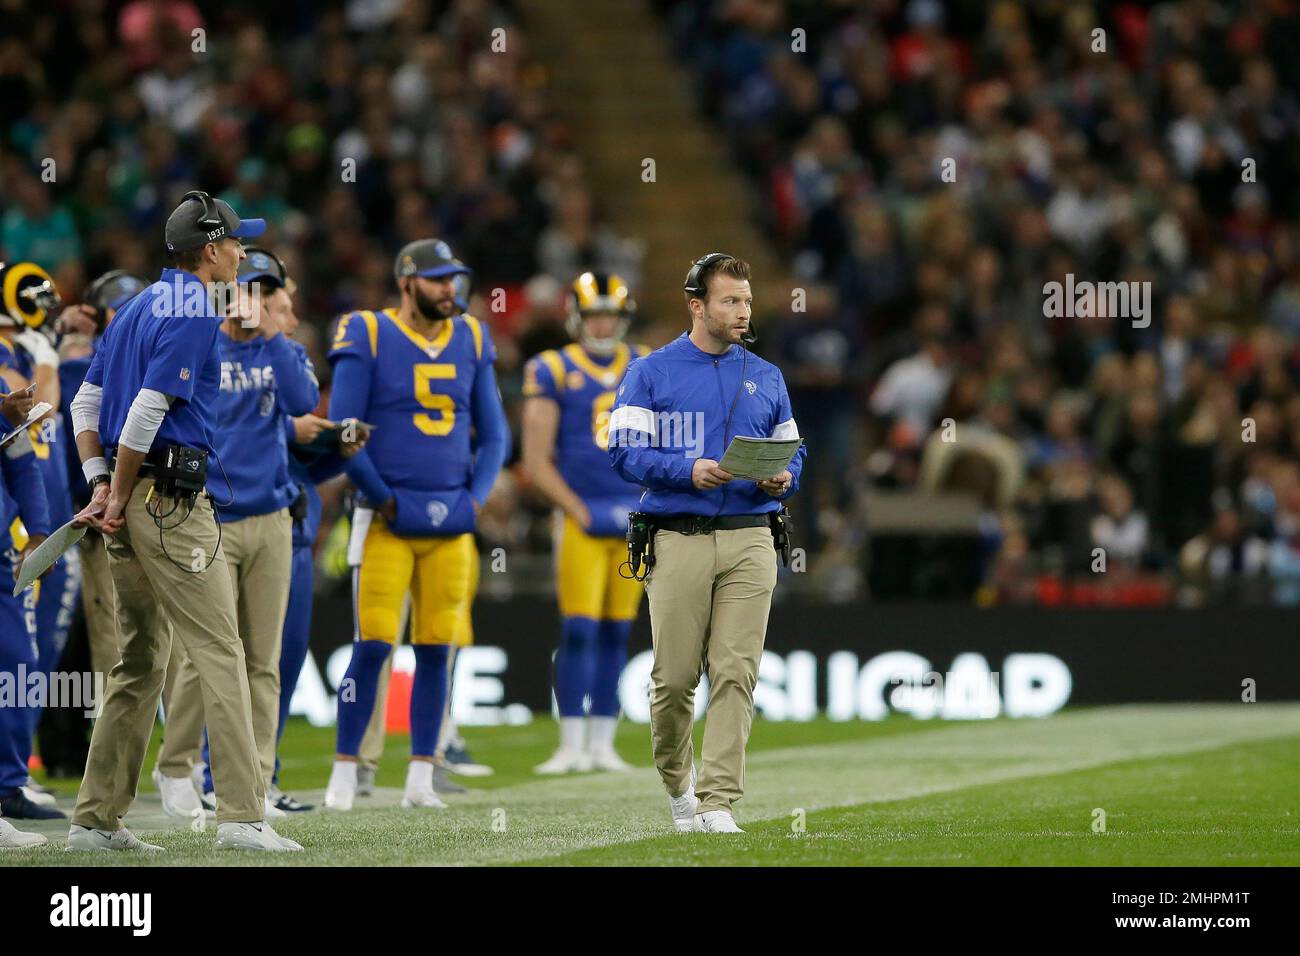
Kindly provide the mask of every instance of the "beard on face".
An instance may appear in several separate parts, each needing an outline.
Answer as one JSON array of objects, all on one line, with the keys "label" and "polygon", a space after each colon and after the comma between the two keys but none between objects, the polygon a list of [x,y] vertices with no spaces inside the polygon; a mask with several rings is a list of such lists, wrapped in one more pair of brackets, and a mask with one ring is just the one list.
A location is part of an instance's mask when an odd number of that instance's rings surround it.
[{"label": "beard on face", "polygon": [[437,320],[449,317],[453,303],[449,300],[443,306],[442,301],[429,296],[416,285],[413,289],[414,303],[417,311],[427,320]]},{"label": "beard on face", "polygon": [[706,309],[705,315],[707,331],[717,340],[729,343],[733,342],[733,326],[737,320],[730,318],[715,316]]}]

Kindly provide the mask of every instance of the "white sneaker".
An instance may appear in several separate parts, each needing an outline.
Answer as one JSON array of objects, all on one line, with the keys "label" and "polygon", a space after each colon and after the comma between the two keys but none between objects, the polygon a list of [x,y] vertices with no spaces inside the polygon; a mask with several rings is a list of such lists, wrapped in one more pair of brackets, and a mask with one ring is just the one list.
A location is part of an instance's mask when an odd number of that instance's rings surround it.
[{"label": "white sneaker", "polygon": [[191,767],[189,776],[196,794],[203,795],[205,791],[204,775],[208,765],[200,761]]},{"label": "white sneaker", "polygon": [[680,795],[675,797],[669,794],[670,810],[675,827],[680,833],[697,832],[701,829],[697,816],[698,800],[695,794],[696,772],[692,765],[685,791]]},{"label": "white sneaker", "polygon": [[272,852],[302,851],[302,846],[293,841],[278,835],[268,823],[225,822],[218,825],[215,844],[216,849],[237,849]]},{"label": "white sneaker", "polygon": [[291,839],[284,836],[273,830],[270,824],[264,822],[263,827],[265,831],[269,831],[272,836],[276,839],[285,850],[295,852],[300,852],[304,849],[302,845]]},{"label": "white sneaker", "polygon": [[586,772],[592,770],[592,760],[588,754],[563,747],[559,747],[551,758],[534,768],[535,773],[543,775],[559,775],[577,772]]},{"label": "white sneaker", "polygon": [[372,795],[375,782],[376,772],[377,768],[362,764],[358,764],[356,789],[355,792],[356,796],[368,797]]},{"label": "white sneaker", "polygon": [[203,818],[204,812],[198,794],[194,788],[190,777],[165,777],[156,766],[152,772],[152,779],[160,794],[163,812],[168,816],[192,820]]},{"label": "white sneaker", "polygon": [[48,839],[43,834],[20,831],[3,819],[0,819],[0,850],[19,849],[44,845],[48,843]]},{"label": "white sneaker", "polygon": [[358,763],[354,761],[345,761],[335,760],[323,800],[324,808],[349,812],[352,808],[357,789],[358,777]]},{"label": "white sneaker", "polygon": [[723,810],[716,810],[697,814],[695,818],[700,831],[711,833],[743,833],[746,832],[737,826],[730,812]]},{"label": "white sneaker", "polygon": [[57,802],[54,794],[36,784],[30,777],[28,783],[21,787],[22,792],[28,800],[39,806],[54,807]]},{"label": "white sneaker", "polygon": [[264,810],[266,819],[287,817],[286,812],[277,807],[271,795],[268,793],[264,799]]},{"label": "white sneaker", "polygon": [[429,808],[446,809],[447,805],[434,790],[430,789],[419,791],[406,791],[400,804],[403,809],[420,808]]},{"label": "white sneaker", "polygon": [[114,831],[100,830],[72,824],[69,830],[65,851],[129,851],[162,852],[165,848],[144,842],[124,827]]},{"label": "white sneaker", "polygon": [[623,772],[633,769],[632,765],[627,763],[611,748],[604,748],[592,752],[589,756],[590,768],[597,771],[616,772]]},{"label": "white sneaker", "polygon": [[434,789],[432,784],[433,766],[432,762],[412,760],[409,764],[404,794],[401,804],[401,808],[434,808],[443,809],[447,806]]}]

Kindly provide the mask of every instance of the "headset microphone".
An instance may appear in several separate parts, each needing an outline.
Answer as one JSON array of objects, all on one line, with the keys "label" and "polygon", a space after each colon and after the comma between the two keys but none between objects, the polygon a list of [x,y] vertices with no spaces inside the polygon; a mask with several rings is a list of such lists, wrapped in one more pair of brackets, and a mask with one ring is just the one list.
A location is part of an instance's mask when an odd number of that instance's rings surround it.
[{"label": "headset microphone", "polygon": [[754,330],[754,325],[752,317],[745,330],[740,337],[741,343],[747,348],[753,345],[757,340],[757,336]]}]

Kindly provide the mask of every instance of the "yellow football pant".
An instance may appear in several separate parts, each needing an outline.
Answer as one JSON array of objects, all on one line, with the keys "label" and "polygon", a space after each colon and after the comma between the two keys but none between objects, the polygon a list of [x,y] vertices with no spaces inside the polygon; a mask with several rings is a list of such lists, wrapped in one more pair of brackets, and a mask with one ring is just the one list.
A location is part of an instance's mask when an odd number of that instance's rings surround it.
[{"label": "yellow football pant", "polygon": [[584,617],[596,620],[630,621],[635,620],[644,589],[641,582],[620,576],[619,569],[628,556],[625,539],[612,537],[594,537],[588,534],[571,518],[566,515],[557,523],[555,548],[556,558],[556,584],[560,614],[566,617]]},{"label": "yellow football pant", "polygon": [[357,614],[361,639],[394,643],[400,638],[407,595],[411,596],[411,642],[415,644],[466,644],[470,638],[469,612],[477,573],[478,557],[472,533],[446,538],[399,537],[391,532],[382,517],[376,514],[365,539],[357,586]]}]

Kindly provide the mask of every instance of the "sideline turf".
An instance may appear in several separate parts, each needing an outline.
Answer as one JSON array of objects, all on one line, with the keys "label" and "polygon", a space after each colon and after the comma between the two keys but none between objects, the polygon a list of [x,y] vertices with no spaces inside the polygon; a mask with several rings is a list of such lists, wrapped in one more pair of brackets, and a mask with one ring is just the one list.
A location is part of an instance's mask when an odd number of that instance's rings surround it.
[{"label": "sideline turf", "polygon": [[[404,776],[404,739],[390,739],[376,795],[349,814],[314,813],[277,822],[277,830],[307,845],[307,853],[280,856],[222,853],[211,848],[213,831],[191,832],[185,823],[162,818],[147,774],[128,825],[169,848],[164,857],[66,854],[58,848],[0,853],[0,865],[407,865],[411,864],[754,865],[880,864],[885,865],[1295,865],[1300,863],[1300,821],[1292,790],[1300,765],[1300,705],[1240,704],[1100,708],[1068,711],[1043,720],[944,723],[895,718],[879,723],[756,723],[747,771],[747,797],[738,807],[738,821],[750,832],[736,837],[670,834],[663,791],[649,766],[648,727],[624,723],[619,729],[619,751],[639,768],[629,773],[537,778],[530,772],[554,747],[556,730],[549,718],[525,726],[468,730],[474,754],[498,769],[494,777],[464,781],[474,789],[443,811],[402,811],[395,806]],[[283,781],[286,791],[317,800],[328,774],[334,732],[295,722],[285,737]],[[30,826],[61,842],[67,824]],[[1106,811],[1106,832],[1093,831],[1096,808]]]}]

